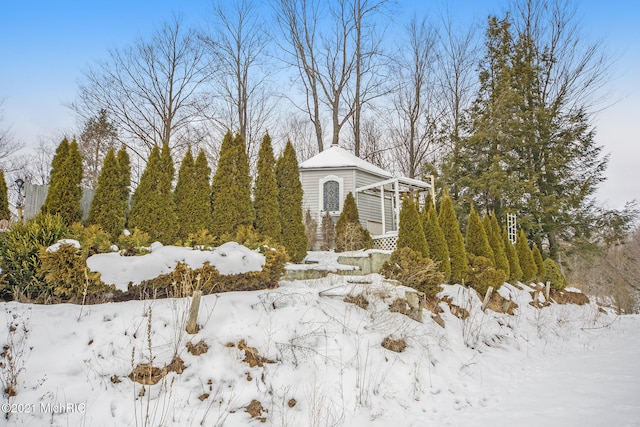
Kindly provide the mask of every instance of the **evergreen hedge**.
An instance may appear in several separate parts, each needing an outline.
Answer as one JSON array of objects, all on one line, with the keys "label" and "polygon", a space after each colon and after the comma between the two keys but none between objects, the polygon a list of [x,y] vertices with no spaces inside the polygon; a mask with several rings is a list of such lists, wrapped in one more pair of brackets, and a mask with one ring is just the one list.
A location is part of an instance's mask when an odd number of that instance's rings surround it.
[{"label": "evergreen hedge", "polygon": [[522,270],[522,279],[524,283],[529,283],[535,279],[538,271],[531,249],[530,249],[527,237],[523,229],[520,229],[516,243],[516,251],[518,256],[519,264]]},{"label": "evergreen hedge", "polygon": [[463,283],[466,277],[468,268],[468,262],[463,238],[458,220],[456,216],[452,200],[446,191],[440,206],[439,221],[448,247],[451,264],[451,281],[459,283]]},{"label": "evergreen hedge", "polygon": [[58,214],[66,225],[70,225],[75,222],[80,221],[82,217],[81,207],[80,203],[82,196],[81,184],[83,175],[82,166],[82,158],[75,140],[69,143],[67,139],[63,139],[57,149],[52,162],[52,168],[47,196],[41,210],[42,214]]},{"label": "evergreen hedge", "polygon": [[400,213],[400,217],[397,244],[398,249],[407,247],[421,254],[425,258],[429,257],[429,252],[421,219],[416,205],[410,196],[403,197]]},{"label": "evergreen hedge", "polygon": [[273,242],[279,242],[281,238],[282,228],[278,215],[278,184],[275,172],[275,160],[270,136],[266,133],[262,141],[258,156],[257,175],[254,192],[255,228],[259,233],[272,239]]},{"label": "evergreen hedge", "polygon": [[494,255],[488,240],[487,235],[482,222],[473,205],[472,204],[466,230],[465,248],[468,255],[473,255],[477,257],[483,257],[490,260],[493,265],[494,263]]},{"label": "evergreen hedge", "polygon": [[4,172],[0,169],[0,220],[10,220],[11,216],[9,208],[8,197],[8,188],[6,184]]},{"label": "evergreen hedge", "polygon": [[451,266],[447,244],[441,227],[438,218],[435,208],[429,195],[426,201],[421,216],[426,240],[430,255],[433,260],[438,263],[438,270],[444,274],[443,281],[449,281],[451,274]]},{"label": "evergreen hedge", "polygon": [[279,217],[282,229],[281,240],[292,262],[301,262],[306,257],[308,242],[305,233],[302,208],[303,192],[300,180],[298,163],[294,147],[289,140],[286,145],[283,153],[278,159],[276,163],[276,176],[278,187],[278,195]]}]

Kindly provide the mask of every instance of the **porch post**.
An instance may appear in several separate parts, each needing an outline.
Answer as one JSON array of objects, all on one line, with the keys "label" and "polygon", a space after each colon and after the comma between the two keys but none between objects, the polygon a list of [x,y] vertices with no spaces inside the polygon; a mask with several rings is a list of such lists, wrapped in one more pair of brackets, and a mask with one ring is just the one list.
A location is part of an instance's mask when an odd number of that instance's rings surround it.
[{"label": "porch post", "polygon": [[381,204],[382,224],[382,235],[386,234],[386,220],[385,216],[384,193],[384,186],[380,186],[381,196]]},{"label": "porch post", "polygon": [[400,205],[399,186],[399,182],[397,179],[394,183],[395,187],[395,200],[396,204],[394,214],[395,214],[396,230],[397,232],[399,229],[399,221]]}]

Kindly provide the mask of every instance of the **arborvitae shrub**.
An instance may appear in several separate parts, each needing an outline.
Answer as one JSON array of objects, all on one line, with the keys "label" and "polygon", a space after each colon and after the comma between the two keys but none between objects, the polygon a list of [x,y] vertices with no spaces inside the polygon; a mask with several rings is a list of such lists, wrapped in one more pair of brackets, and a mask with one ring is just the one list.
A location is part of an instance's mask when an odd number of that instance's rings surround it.
[{"label": "arborvitae shrub", "polygon": [[473,255],[477,257],[484,257],[494,263],[494,255],[489,243],[483,224],[473,205],[472,204],[466,231],[466,244],[465,248],[468,255]]},{"label": "arborvitae shrub", "polygon": [[552,258],[548,258],[544,260],[544,268],[545,272],[542,278],[543,283],[550,282],[552,288],[559,291],[563,291],[567,287],[567,283],[566,279],[562,273],[560,268],[556,262]]},{"label": "arborvitae shrub", "polygon": [[514,246],[509,239],[507,230],[504,228],[502,233],[503,243],[504,243],[505,251],[509,265],[509,280],[513,283],[522,280],[522,270],[520,266],[518,257],[517,252]]},{"label": "arborvitae shrub", "polygon": [[135,227],[133,231],[125,230],[123,232],[119,237],[117,243],[121,254],[125,256],[131,256],[146,253],[141,248],[149,246],[152,241],[149,234]]},{"label": "arborvitae shrub", "polygon": [[508,278],[510,275],[510,267],[501,231],[494,211],[491,216],[485,215],[483,222],[490,246],[494,255],[494,262],[497,269],[505,272]]},{"label": "arborvitae shrub", "polygon": [[47,288],[47,292],[55,297],[60,298],[64,301],[68,301],[81,303],[87,297],[115,290],[114,285],[108,286],[101,282],[99,273],[90,272],[86,265],[86,256],[81,249],[76,249],[72,244],[62,244],[57,251],[49,251],[45,248],[41,249],[39,255],[41,262],[37,274]]},{"label": "arborvitae shrub", "polygon": [[116,235],[112,235],[112,239],[116,239],[118,236],[127,225],[127,221],[129,208],[131,179],[130,159],[125,146],[123,145],[117,154],[117,159],[119,170],[118,178],[117,178],[120,191],[117,199],[114,203],[118,205],[118,211],[124,213],[124,219],[123,227]]},{"label": "arborvitae shrub", "polygon": [[440,226],[437,213],[430,197],[428,197],[423,210],[421,214],[425,236],[430,256],[439,265],[438,269],[444,274],[444,281],[449,281],[451,273],[451,266],[447,244],[441,227]]},{"label": "arborvitae shrub", "polygon": [[398,233],[397,246],[399,248],[407,247],[419,253],[424,257],[429,257],[429,252],[428,247],[419,213],[415,203],[410,197],[404,197],[402,203],[400,214],[400,220]]},{"label": "arborvitae shrub", "polygon": [[185,239],[189,234],[198,231],[195,222],[194,224],[193,198],[195,186],[195,163],[190,146],[182,160],[178,173],[178,177],[173,195],[178,228],[177,231],[177,238],[181,240]]},{"label": "arborvitae shrub", "polygon": [[440,286],[444,280],[444,275],[439,271],[436,263],[429,258],[421,256],[422,254],[408,247],[404,247],[393,251],[390,261],[383,264],[382,273],[388,279],[398,280],[402,285],[410,287],[424,293],[429,296],[434,296],[441,290]]},{"label": "arborvitae shrub", "polygon": [[0,265],[3,273],[2,277],[1,292],[5,298],[23,299],[42,302],[47,301],[50,295],[46,286],[36,274],[40,265],[39,251],[41,247],[47,247],[57,242],[66,232],[66,227],[61,217],[57,215],[41,214],[23,224],[16,224],[5,236],[4,244],[0,246]]},{"label": "arborvitae shrub", "polygon": [[0,220],[10,220],[11,218],[8,201],[8,188],[6,184],[4,172],[0,169]]},{"label": "arborvitae shrub", "polygon": [[310,209],[307,209],[305,212],[304,222],[305,232],[308,241],[308,245],[307,250],[314,250],[317,242],[317,229],[318,225],[316,220],[312,217]]},{"label": "arborvitae shrub", "polygon": [[520,266],[522,270],[523,281],[527,284],[536,278],[538,268],[537,267],[524,230],[521,229],[516,242],[516,250]]},{"label": "arborvitae shrub", "polygon": [[86,258],[95,254],[111,252],[112,245],[110,235],[103,230],[99,225],[90,225],[85,227],[80,223],[74,223],[70,228],[66,236],[72,239],[78,240],[81,246],[81,251],[83,255]]},{"label": "arborvitae shrub", "polygon": [[537,268],[536,278],[540,279],[540,278],[544,277],[545,273],[545,268],[543,259],[540,251],[536,243],[535,245],[535,242],[532,250],[532,254]]},{"label": "arborvitae shrub", "polygon": [[329,212],[325,212],[322,218],[321,229],[322,239],[321,246],[321,250],[328,251],[334,248],[335,230],[335,226],[332,218]]},{"label": "arborvitae shrub", "polygon": [[304,230],[302,206],[303,194],[302,186],[300,180],[298,163],[294,147],[289,140],[286,145],[283,154],[278,159],[276,163],[276,177],[278,185],[278,194],[279,216],[282,229],[281,240],[292,262],[300,262],[306,256],[307,240]]},{"label": "arborvitae shrub", "polygon": [[152,239],[168,244],[174,243],[176,239],[177,220],[171,187],[174,171],[168,145],[164,144],[162,150],[157,146],[153,147],[146,167],[141,177],[140,182],[134,193],[128,223],[130,228],[138,228],[148,234]]},{"label": "arborvitae shrub", "polygon": [[270,137],[267,133],[263,138],[258,156],[257,176],[255,184],[254,195],[254,205],[256,217],[255,222],[255,227],[259,233],[269,237],[274,241],[280,241],[282,229],[278,216],[278,185],[275,170],[275,160]]},{"label": "arborvitae shrub", "polygon": [[451,264],[451,281],[459,283],[463,283],[467,273],[468,264],[464,242],[459,223],[454,210],[453,203],[449,195],[445,192],[443,199],[440,206],[439,221],[448,247]]},{"label": "arborvitae shrub", "polygon": [[90,225],[98,225],[110,235],[115,240],[124,228],[126,220],[126,206],[121,202],[123,195],[123,182],[120,176],[123,168],[118,164],[118,160],[113,149],[110,149],[105,157],[102,168],[98,177],[95,195],[92,201],[87,222]]},{"label": "arborvitae shrub", "polygon": [[362,226],[359,220],[359,215],[356,203],[352,193],[348,193],[344,201],[342,211],[335,225],[335,248],[336,252],[351,251],[371,248],[373,244],[371,237],[367,230]]},{"label": "arborvitae shrub", "polygon": [[212,187],[213,199],[212,232],[220,236],[227,234],[233,234],[241,226],[253,225],[255,215],[251,199],[251,179],[249,175],[249,166],[244,138],[239,134],[233,137],[229,131],[224,137],[220,152],[217,169],[213,179]]},{"label": "arborvitae shrub", "polygon": [[206,248],[213,247],[220,243],[219,237],[212,234],[206,229],[202,229],[194,233],[190,233],[187,238],[180,242],[183,246],[196,247],[202,247]]},{"label": "arborvitae shrub", "polygon": [[480,293],[484,295],[487,291],[489,287],[493,287],[496,292],[506,280],[506,274],[501,270],[495,268],[492,261],[484,257],[470,255],[469,272],[469,284]]},{"label": "arborvitae shrub", "polygon": [[82,213],[80,203],[82,196],[81,184],[83,175],[82,166],[82,158],[75,140],[70,143],[65,138],[59,146],[52,162],[52,169],[50,181],[46,199],[40,211],[46,214],[56,214],[60,215],[65,224],[69,225],[82,219]]}]

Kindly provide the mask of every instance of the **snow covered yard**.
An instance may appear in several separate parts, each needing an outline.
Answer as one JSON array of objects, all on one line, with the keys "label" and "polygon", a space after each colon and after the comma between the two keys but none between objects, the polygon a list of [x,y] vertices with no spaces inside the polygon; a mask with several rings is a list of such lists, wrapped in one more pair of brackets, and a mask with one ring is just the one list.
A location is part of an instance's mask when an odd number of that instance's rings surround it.
[{"label": "snow covered yard", "polygon": [[[362,276],[330,275],[324,279],[282,282],[278,289],[204,296],[200,305],[198,334],[188,335],[185,331],[190,299],[133,301],[89,306],[68,305],[43,306],[14,303],[1,304],[7,322],[2,322],[0,336],[7,338],[15,369],[0,368],[0,378],[5,382],[17,378],[17,395],[10,400],[8,425],[175,426],[222,425],[229,426],[254,425],[303,426],[546,425],[640,425],[640,317],[602,314],[595,305],[551,305],[541,309],[531,306],[530,287],[505,285],[498,292],[518,305],[514,315],[480,310],[481,301],[474,292],[460,286],[445,286],[441,295],[470,314],[464,319],[454,316],[448,303],[440,302],[445,329],[432,320],[425,309],[422,323],[388,309],[393,300],[404,297],[405,288],[386,284],[380,275]],[[157,368],[162,377],[156,385],[143,385],[128,378],[140,364]],[[380,345],[386,337],[407,343],[404,352],[393,352]],[[344,300],[344,296],[363,294],[368,303],[365,309]],[[187,344],[201,343],[202,354],[187,350]],[[178,359],[184,362],[184,368],[171,363]]]}]

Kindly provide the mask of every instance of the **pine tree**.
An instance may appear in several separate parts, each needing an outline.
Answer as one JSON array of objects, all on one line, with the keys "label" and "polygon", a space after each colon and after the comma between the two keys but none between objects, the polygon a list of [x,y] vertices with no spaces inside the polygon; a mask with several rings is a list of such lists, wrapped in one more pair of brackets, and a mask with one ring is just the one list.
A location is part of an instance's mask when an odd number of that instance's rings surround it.
[{"label": "pine tree", "polygon": [[331,216],[328,210],[322,218],[321,227],[322,239],[321,250],[328,251],[334,248],[335,234],[335,225]]},{"label": "pine tree", "polygon": [[407,247],[419,253],[425,258],[429,257],[429,252],[421,219],[417,207],[411,197],[403,197],[400,215],[399,228],[398,233],[397,248],[400,249]]},{"label": "pine tree", "polygon": [[516,250],[519,262],[522,272],[523,282],[528,283],[535,279],[537,271],[537,267],[525,233],[523,229],[521,229],[516,242]]},{"label": "pine tree", "polygon": [[119,191],[118,196],[114,202],[118,207],[118,211],[123,213],[124,219],[123,228],[127,226],[127,221],[129,208],[130,198],[131,175],[130,162],[130,158],[124,144],[117,153],[118,173],[117,179],[120,191]]},{"label": "pine tree", "polygon": [[533,258],[537,268],[536,278],[540,278],[544,277],[545,273],[545,267],[543,258],[537,244],[534,243],[532,251]]},{"label": "pine tree", "polygon": [[275,242],[279,241],[282,231],[280,222],[278,219],[278,185],[275,173],[275,160],[271,143],[271,137],[266,133],[262,141],[258,156],[257,173],[254,196],[255,222],[255,229],[261,234],[270,238]]},{"label": "pine tree", "polygon": [[505,249],[505,253],[509,264],[509,280],[513,283],[522,280],[522,269],[521,269],[516,249],[509,239],[507,230],[508,229],[504,228],[502,234],[503,241]]},{"label": "pine tree", "polygon": [[213,179],[212,189],[213,197],[212,232],[219,236],[234,234],[240,226],[252,226],[255,217],[251,200],[251,179],[249,175],[249,167],[244,138],[239,134],[233,137],[230,131],[226,133],[222,144],[217,169]]},{"label": "pine tree", "polygon": [[500,227],[499,225],[494,211],[491,216],[485,215],[483,219],[483,224],[487,233],[488,240],[493,252],[496,269],[502,270],[506,274],[506,278],[510,276],[510,269],[502,236]]},{"label": "pine tree", "polygon": [[92,201],[87,222],[90,225],[99,225],[114,241],[118,237],[124,228],[126,219],[126,213],[120,201],[122,192],[120,175],[121,170],[113,148],[110,148],[106,155],[97,182],[97,186],[94,197]]},{"label": "pine tree", "polygon": [[440,206],[439,221],[448,247],[451,264],[451,280],[455,282],[462,283],[467,275],[468,265],[467,257],[464,244],[464,240],[461,232],[459,223],[455,213],[453,203],[449,194],[445,192]]},{"label": "pine tree", "polygon": [[294,262],[300,262],[306,255],[306,249],[308,244],[304,229],[302,205],[303,193],[302,186],[300,180],[298,164],[295,151],[290,141],[288,141],[282,156],[279,157],[276,163],[276,176],[278,187],[278,194],[279,216],[282,228],[282,233],[281,242],[286,249],[290,259]]},{"label": "pine tree", "polygon": [[178,174],[178,178],[173,196],[176,209],[176,214],[178,223],[177,238],[184,241],[188,235],[197,231],[195,228],[193,207],[194,203],[193,199],[195,186],[194,177],[195,179],[195,165],[191,149],[191,147],[189,147],[181,163]]},{"label": "pine tree", "polygon": [[82,197],[82,190],[80,186],[82,179],[82,158],[78,149],[77,141],[73,140],[70,144],[65,138],[58,147],[52,163],[52,169],[48,192],[44,203],[41,209],[41,213],[55,214],[59,214],[66,225],[70,225],[81,220],[82,214],[80,202]]},{"label": "pine tree", "polygon": [[439,263],[438,270],[443,273],[445,282],[449,280],[451,275],[451,266],[447,244],[441,227],[438,218],[436,210],[429,195],[426,201],[421,215],[422,217],[423,227],[430,256],[433,260]]},{"label": "pine tree", "polygon": [[465,240],[466,244],[465,248],[468,254],[479,256],[486,258],[495,264],[494,254],[489,244],[488,238],[482,222],[473,205],[472,204],[467,227]]},{"label": "pine tree", "polygon": [[174,169],[169,150],[168,144],[164,143],[161,151],[157,145],[153,147],[145,169],[141,177],[140,182],[134,193],[129,218],[129,227],[139,229],[149,234],[152,240],[157,240],[166,244],[174,243],[177,229],[177,220],[171,186],[173,178]]},{"label": "pine tree", "polygon": [[3,170],[0,170],[0,220],[10,220],[11,216],[10,213],[8,199],[8,188],[6,184],[5,177]]}]

